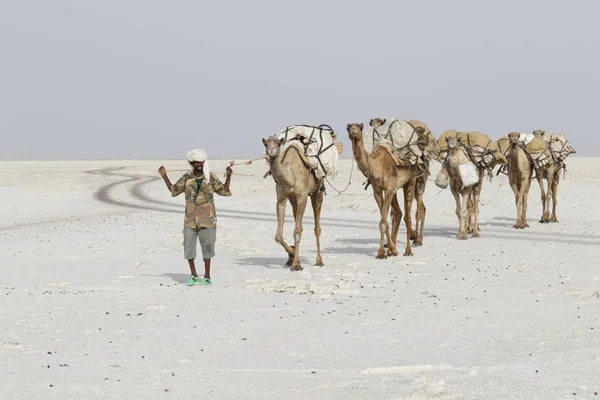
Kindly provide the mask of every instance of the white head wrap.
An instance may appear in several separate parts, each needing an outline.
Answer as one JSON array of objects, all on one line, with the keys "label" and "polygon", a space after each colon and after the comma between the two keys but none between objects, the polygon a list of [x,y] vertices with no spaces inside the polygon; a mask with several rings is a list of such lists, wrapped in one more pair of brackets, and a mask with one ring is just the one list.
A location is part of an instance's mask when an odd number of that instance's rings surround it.
[{"label": "white head wrap", "polygon": [[206,151],[203,149],[196,149],[192,150],[187,153],[187,159],[189,163],[196,162],[204,162],[203,169],[205,177],[207,183],[210,183],[210,171],[207,159],[208,157]]}]

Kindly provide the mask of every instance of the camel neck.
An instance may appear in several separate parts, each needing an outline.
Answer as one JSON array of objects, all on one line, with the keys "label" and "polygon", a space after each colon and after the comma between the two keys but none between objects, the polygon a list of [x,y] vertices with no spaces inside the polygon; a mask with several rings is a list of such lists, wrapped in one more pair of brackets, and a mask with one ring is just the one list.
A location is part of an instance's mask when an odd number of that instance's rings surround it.
[{"label": "camel neck", "polygon": [[364,148],[364,144],[361,138],[351,140],[353,152],[357,165],[365,177],[369,177],[368,166],[368,156]]}]

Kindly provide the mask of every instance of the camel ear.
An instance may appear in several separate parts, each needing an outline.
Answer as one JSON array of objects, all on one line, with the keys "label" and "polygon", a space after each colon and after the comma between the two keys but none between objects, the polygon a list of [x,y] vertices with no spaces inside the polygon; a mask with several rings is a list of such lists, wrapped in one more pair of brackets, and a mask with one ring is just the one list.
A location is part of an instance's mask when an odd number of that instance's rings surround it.
[{"label": "camel ear", "polygon": [[280,145],[284,145],[283,144],[285,141],[284,137],[283,139],[282,137],[279,141]]},{"label": "camel ear", "polygon": [[371,119],[369,123],[370,126],[373,126],[373,119]]},{"label": "camel ear", "polygon": [[262,141],[264,145],[266,145],[266,141],[263,137],[262,140]]},{"label": "camel ear", "polygon": [[386,123],[386,119],[383,119],[382,122],[382,124],[385,124]]},{"label": "camel ear", "polygon": [[361,130],[363,130],[364,126],[363,123],[360,123],[359,125]]},{"label": "camel ear", "polygon": [[348,123],[347,126],[347,130],[349,133],[350,129],[350,128],[352,124],[350,123]]}]

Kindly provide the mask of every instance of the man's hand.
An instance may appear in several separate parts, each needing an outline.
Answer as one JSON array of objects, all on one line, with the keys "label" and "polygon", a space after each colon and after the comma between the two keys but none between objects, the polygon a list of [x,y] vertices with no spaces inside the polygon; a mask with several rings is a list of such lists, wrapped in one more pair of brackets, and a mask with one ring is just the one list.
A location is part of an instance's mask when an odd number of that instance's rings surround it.
[{"label": "man's hand", "polygon": [[229,165],[226,169],[226,174],[229,176],[231,176],[233,172],[232,168]]},{"label": "man's hand", "polygon": [[158,168],[158,172],[163,178],[167,176],[166,170],[164,166],[160,166],[159,170]]}]

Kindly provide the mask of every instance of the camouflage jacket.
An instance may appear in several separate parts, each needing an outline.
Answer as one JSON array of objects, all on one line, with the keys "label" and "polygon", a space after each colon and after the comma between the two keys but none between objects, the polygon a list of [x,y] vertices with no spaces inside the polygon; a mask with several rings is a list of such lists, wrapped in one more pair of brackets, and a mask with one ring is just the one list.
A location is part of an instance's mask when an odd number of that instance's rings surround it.
[{"label": "camouflage jacket", "polygon": [[192,170],[182,176],[171,188],[171,195],[175,197],[185,192],[186,205],[185,210],[184,227],[193,229],[208,228],[216,228],[216,212],[213,197],[214,193],[224,196],[232,196],[231,192],[225,189],[224,185],[215,175],[211,173],[211,182],[207,183],[205,177],[201,183],[200,188],[197,187],[196,178]]}]

